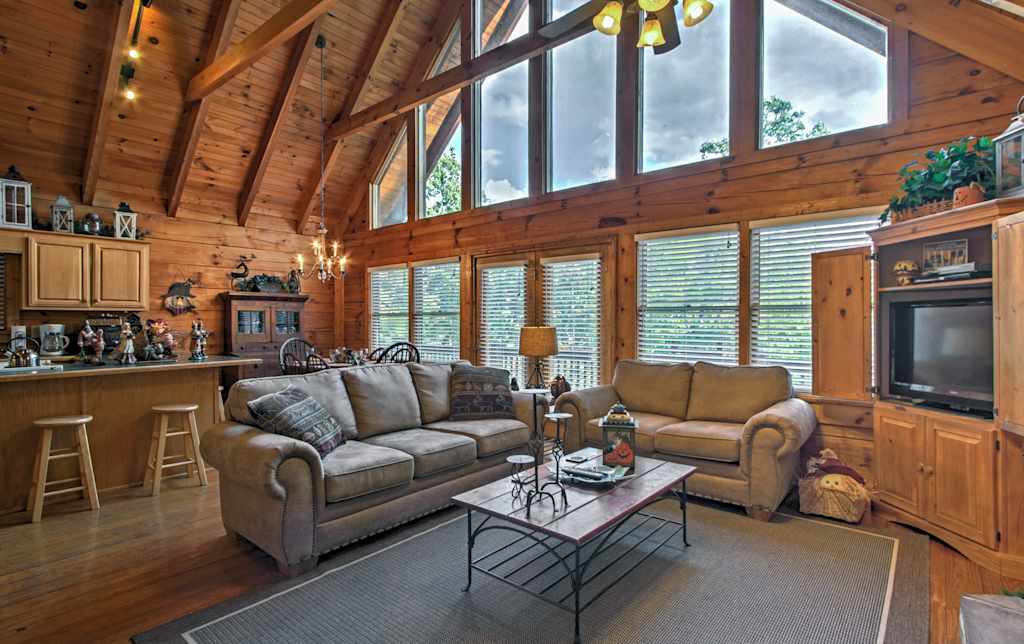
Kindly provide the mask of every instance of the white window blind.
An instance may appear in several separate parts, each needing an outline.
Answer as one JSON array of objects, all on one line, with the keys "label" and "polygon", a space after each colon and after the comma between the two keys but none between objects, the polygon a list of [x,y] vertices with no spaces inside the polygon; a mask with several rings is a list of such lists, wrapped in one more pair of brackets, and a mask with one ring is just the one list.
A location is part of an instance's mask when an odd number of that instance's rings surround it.
[{"label": "white window blind", "polygon": [[811,254],[870,244],[868,232],[878,227],[878,215],[859,216],[759,227],[752,229],[751,268],[751,363],[755,365],[778,365],[786,367],[792,374],[794,387],[800,390],[810,390],[812,381],[812,297]]},{"label": "white window blind", "polygon": [[460,266],[458,261],[413,266],[413,337],[422,361],[439,362],[450,362],[460,359]]},{"label": "white window blind", "polygon": [[5,331],[7,322],[6,299],[7,301],[6,286],[6,258],[0,253],[0,331]]},{"label": "white window blind", "polygon": [[638,272],[637,349],[640,360],[668,362],[704,360],[721,364],[736,364],[738,360],[739,292],[739,239],[737,229],[698,232],[676,236],[662,236],[638,239]]},{"label": "white window blind", "polygon": [[396,342],[409,340],[409,307],[408,270],[404,267],[381,269],[370,269],[370,339],[371,349],[387,347]]},{"label": "white window blind", "polygon": [[601,313],[602,309],[601,286],[601,264],[600,255],[584,257],[543,259],[542,264],[544,324],[556,327],[559,349],[559,354],[543,361],[545,379],[549,381],[559,375],[564,375],[575,390],[600,385],[601,365]]},{"label": "white window blind", "polygon": [[480,268],[480,327],[479,331],[480,359],[483,365],[506,369],[521,383],[525,383],[525,359],[518,354],[518,348],[520,328],[526,324],[526,285],[527,267],[525,262],[508,265],[487,266]]}]

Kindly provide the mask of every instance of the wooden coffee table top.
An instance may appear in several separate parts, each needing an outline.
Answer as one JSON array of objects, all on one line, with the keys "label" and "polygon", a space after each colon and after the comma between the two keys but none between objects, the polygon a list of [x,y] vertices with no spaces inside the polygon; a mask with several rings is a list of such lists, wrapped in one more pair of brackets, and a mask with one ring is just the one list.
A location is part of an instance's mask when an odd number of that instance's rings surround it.
[{"label": "wooden coffee table top", "polygon": [[[530,515],[527,519],[524,499],[513,500],[510,476],[494,482],[453,497],[452,501],[459,506],[499,518],[575,544],[583,544],[651,502],[657,500],[670,490],[677,488],[696,471],[695,467],[650,458],[636,457],[635,476],[608,487],[565,485],[569,507],[563,510],[560,498],[554,511],[550,499],[533,503]],[[601,458],[601,451],[595,448],[588,448],[575,453],[585,453],[593,459]],[[545,466],[541,466],[541,485],[554,479]]]}]

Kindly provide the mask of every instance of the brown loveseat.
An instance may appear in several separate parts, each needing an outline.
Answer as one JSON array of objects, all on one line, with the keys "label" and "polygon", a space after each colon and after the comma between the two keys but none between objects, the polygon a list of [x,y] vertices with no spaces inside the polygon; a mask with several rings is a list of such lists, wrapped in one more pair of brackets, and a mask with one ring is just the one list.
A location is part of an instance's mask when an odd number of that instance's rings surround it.
[{"label": "brown loveseat", "polygon": [[[230,421],[210,427],[202,436],[201,451],[208,462],[219,470],[222,518],[228,533],[241,535],[275,558],[283,572],[291,575],[314,567],[320,554],[450,505],[450,497],[507,475],[506,456],[527,444],[532,420],[530,395],[514,393],[517,419],[449,421],[451,364],[391,364],[320,372],[316,374],[241,380],[231,388],[226,407]],[[322,458],[310,444],[257,429],[245,402],[290,385],[294,384],[319,401],[343,427],[359,435]]]},{"label": "brown loveseat", "polygon": [[698,471],[689,479],[688,491],[697,495],[744,506],[750,515],[768,520],[793,486],[798,466],[800,449],[818,425],[811,405],[793,396],[789,372],[782,367],[725,367],[705,362],[661,364],[624,360],[617,363],[612,384],[563,394],[556,402],[557,411],[571,413],[567,441],[569,449],[602,443],[599,421],[613,403],[622,402],[638,422],[637,453],[696,466]]}]

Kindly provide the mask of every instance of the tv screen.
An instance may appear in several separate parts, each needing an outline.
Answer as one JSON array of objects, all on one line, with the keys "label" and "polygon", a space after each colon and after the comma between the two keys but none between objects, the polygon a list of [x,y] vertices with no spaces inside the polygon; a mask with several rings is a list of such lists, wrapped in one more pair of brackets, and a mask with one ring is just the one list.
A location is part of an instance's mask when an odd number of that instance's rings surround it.
[{"label": "tv screen", "polygon": [[891,380],[890,388],[893,392],[907,397],[974,408],[992,409],[994,376],[992,302],[986,298],[965,300],[901,302],[892,304]]}]

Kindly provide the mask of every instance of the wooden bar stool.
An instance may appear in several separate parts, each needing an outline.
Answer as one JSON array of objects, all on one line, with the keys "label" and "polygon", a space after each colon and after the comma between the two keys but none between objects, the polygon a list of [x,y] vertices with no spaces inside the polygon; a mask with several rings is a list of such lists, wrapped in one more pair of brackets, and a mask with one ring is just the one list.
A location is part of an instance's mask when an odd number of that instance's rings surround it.
[{"label": "wooden bar stool", "polygon": [[[152,485],[152,496],[160,495],[163,469],[186,466],[190,478],[198,474],[199,483],[203,486],[209,485],[200,448],[200,441],[195,413],[200,405],[192,403],[158,405],[151,408],[154,415],[154,424],[144,486]],[[182,436],[184,445],[184,457],[165,457],[167,438]],[[169,427],[170,416],[180,416],[187,425],[176,428]]]},{"label": "wooden bar stool", "polygon": [[[91,510],[96,511],[100,508],[87,435],[87,424],[93,420],[91,415],[71,415],[73,416],[53,417],[36,420],[33,424],[42,430],[33,474],[33,488],[28,500],[28,509],[32,514],[32,522],[39,522],[41,518],[45,497],[81,491],[84,498],[88,498]],[[79,466],[79,476],[47,482],[49,461],[77,457]],[[52,450],[53,436],[54,430],[73,429],[75,433],[75,448]],[[78,481],[77,486],[46,491],[47,486],[66,484]]]}]

